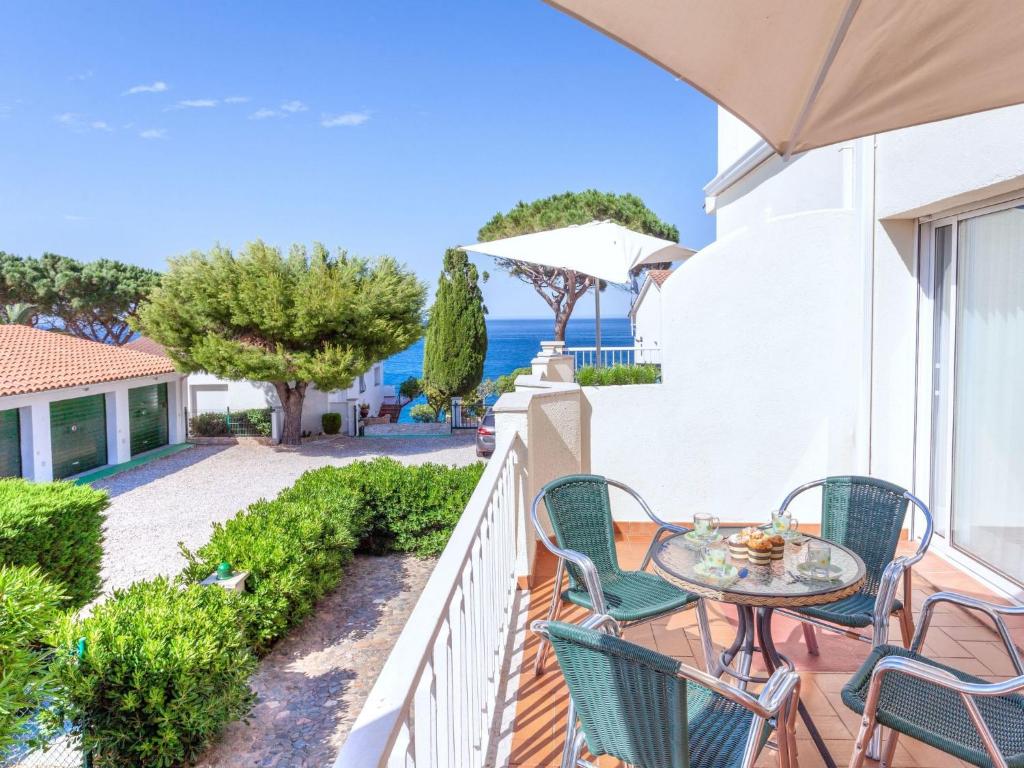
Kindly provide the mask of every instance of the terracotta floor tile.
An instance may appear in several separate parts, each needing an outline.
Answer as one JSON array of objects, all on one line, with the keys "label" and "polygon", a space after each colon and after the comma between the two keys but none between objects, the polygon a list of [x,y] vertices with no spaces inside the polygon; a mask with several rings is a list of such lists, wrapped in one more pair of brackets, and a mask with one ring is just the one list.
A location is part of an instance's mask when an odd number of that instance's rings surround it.
[{"label": "terracotta floor tile", "polygon": [[1017,676],[1017,672],[1002,642],[984,642],[962,641],[961,645],[976,659],[985,665],[995,675],[1007,678]]}]

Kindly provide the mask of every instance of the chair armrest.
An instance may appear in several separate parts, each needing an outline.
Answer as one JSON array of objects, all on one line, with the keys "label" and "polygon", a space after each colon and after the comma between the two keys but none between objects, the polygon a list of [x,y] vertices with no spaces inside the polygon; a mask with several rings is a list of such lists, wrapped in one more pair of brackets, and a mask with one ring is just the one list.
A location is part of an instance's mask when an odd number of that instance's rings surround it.
[{"label": "chair armrest", "polygon": [[896,595],[899,582],[902,575],[917,559],[900,556],[891,561],[885,568],[881,576],[873,614],[874,624],[877,626],[888,621]]},{"label": "chair armrest", "polygon": [[994,623],[1018,675],[1024,676],[1024,663],[1002,617],[1003,615],[1024,616],[1024,606],[1007,606],[952,592],[941,592],[930,595],[924,602],[918,628],[911,645],[911,650],[918,652],[922,646],[931,621],[935,606],[940,603],[945,602],[986,614]]},{"label": "chair armrest", "polygon": [[903,674],[967,696],[1003,696],[1024,690],[1024,674],[998,683],[975,683],[964,681],[944,670],[911,658],[896,656],[889,656],[881,660],[873,671],[867,700],[871,701],[871,691],[880,685],[885,675],[893,673]]},{"label": "chair armrest", "polygon": [[660,535],[661,530],[667,530],[676,533],[687,533],[689,529],[673,524],[663,520],[656,515],[639,493],[623,483],[609,478],[605,478],[605,482],[609,485],[623,491],[633,498],[639,505],[651,521],[657,524],[660,529],[656,535]]},{"label": "chair armrest", "polygon": [[681,663],[677,673],[679,677],[696,683],[747,709],[762,718],[775,717],[790,698],[795,687],[799,682],[799,675],[794,671],[782,666],[772,674],[761,693],[756,697],[702,671]]}]

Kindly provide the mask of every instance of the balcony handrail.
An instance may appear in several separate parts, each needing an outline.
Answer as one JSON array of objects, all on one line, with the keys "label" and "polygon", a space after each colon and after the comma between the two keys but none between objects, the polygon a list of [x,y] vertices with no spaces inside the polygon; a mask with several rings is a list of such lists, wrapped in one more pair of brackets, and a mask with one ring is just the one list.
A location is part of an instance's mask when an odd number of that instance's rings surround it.
[{"label": "balcony handrail", "polygon": [[[434,765],[434,756],[418,762],[415,748],[421,742],[445,764],[484,766],[497,705],[497,678],[505,662],[507,638],[512,627],[514,595],[516,587],[515,558],[517,515],[520,504],[518,483],[526,448],[518,433],[499,434],[495,450],[466,507],[336,759],[335,768],[366,768],[391,764],[392,756],[405,750],[404,766]],[[460,647],[452,651],[453,639],[465,627],[451,627],[451,611],[460,597],[465,603],[467,580],[472,588],[474,575],[492,589],[480,591],[481,604],[499,620],[496,627],[483,626],[481,616],[460,614],[461,624],[475,623],[470,632],[456,638]],[[461,680],[432,679],[427,703],[435,711],[419,712],[414,707],[423,690],[424,675],[435,660],[436,646],[448,630],[446,661],[462,667]],[[435,697],[448,706],[452,683],[463,688],[458,694],[472,696],[475,687],[481,701],[455,701],[467,705],[458,713],[443,712]],[[450,731],[464,731],[466,723],[454,722],[481,705],[490,715],[479,718],[477,733],[439,733],[448,723]],[[483,564],[487,533],[493,545],[510,547],[492,574],[483,570],[495,568],[494,563]],[[497,666],[493,670],[464,669],[474,650],[487,651],[479,662]],[[480,677],[481,673],[493,676],[493,686]],[[439,740],[446,744],[450,752],[443,754]],[[489,648],[470,647],[475,640]],[[478,563],[482,573],[472,573]]]}]

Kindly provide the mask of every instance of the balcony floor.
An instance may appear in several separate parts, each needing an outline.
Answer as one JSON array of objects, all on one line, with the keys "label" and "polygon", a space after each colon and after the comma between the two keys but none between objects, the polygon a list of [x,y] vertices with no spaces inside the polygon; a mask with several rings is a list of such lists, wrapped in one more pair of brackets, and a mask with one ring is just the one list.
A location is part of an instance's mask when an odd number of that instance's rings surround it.
[{"label": "balcony floor", "polygon": [[[518,689],[509,693],[516,706],[505,741],[510,741],[508,764],[517,768],[558,768],[563,744],[567,696],[554,656],[550,653],[545,674],[535,678],[531,668],[538,639],[528,628],[531,621],[544,618],[550,602],[556,560],[539,546],[536,585],[531,591],[522,654],[513,659],[512,680],[518,680]],[[780,652],[794,661],[802,675],[802,697],[839,766],[848,764],[860,718],[840,702],[839,691],[868,652],[868,644],[830,633],[818,632],[820,655],[813,657],[807,654],[799,624],[782,616],[775,616],[773,634]],[[961,608],[945,604],[937,606],[925,646],[926,653],[935,659],[993,681],[1013,676],[1014,670],[994,630]],[[686,664],[702,667],[701,649],[694,610],[626,630],[625,638],[655,649]],[[978,582],[939,556],[930,554],[914,569],[914,615],[927,594],[950,589],[991,600],[999,600]],[[894,762],[897,767],[942,768],[966,764],[907,737],[900,739]],[[732,640],[735,632],[735,609],[709,602],[713,638],[718,648]],[[620,537],[618,548],[621,565],[629,569],[638,567],[650,538],[638,533]],[[801,722],[797,733],[800,766],[814,768],[824,765]],[[1024,642],[1024,621],[1010,617],[1007,621],[1019,646]],[[766,750],[759,759],[758,766],[777,766],[776,753]],[[585,615],[580,609],[566,607],[561,618],[572,622]],[[893,621],[889,640],[898,644],[900,635],[898,623]],[[603,768],[623,765],[618,761],[604,758],[597,762]],[[900,550],[912,551],[917,546],[904,543]]]}]

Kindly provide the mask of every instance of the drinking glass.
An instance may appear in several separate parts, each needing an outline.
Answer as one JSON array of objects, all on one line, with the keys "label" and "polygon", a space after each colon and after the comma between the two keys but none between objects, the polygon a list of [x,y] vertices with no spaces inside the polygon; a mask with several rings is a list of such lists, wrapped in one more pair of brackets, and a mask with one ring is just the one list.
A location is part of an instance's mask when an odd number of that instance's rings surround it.
[{"label": "drinking glass", "polygon": [[704,564],[709,570],[718,575],[724,575],[728,551],[724,542],[719,541],[704,546],[702,551]]},{"label": "drinking glass", "polygon": [[719,527],[719,518],[703,513],[696,513],[693,518],[694,531],[699,538],[713,538]]},{"label": "drinking glass", "polygon": [[797,530],[798,526],[798,521],[786,512],[780,511],[776,511],[771,514],[771,525],[773,533],[788,536]]},{"label": "drinking glass", "polygon": [[827,579],[830,575],[829,571],[831,560],[831,546],[826,542],[818,540],[809,540],[806,546],[807,551],[806,555],[808,566],[813,576],[818,578]]}]

